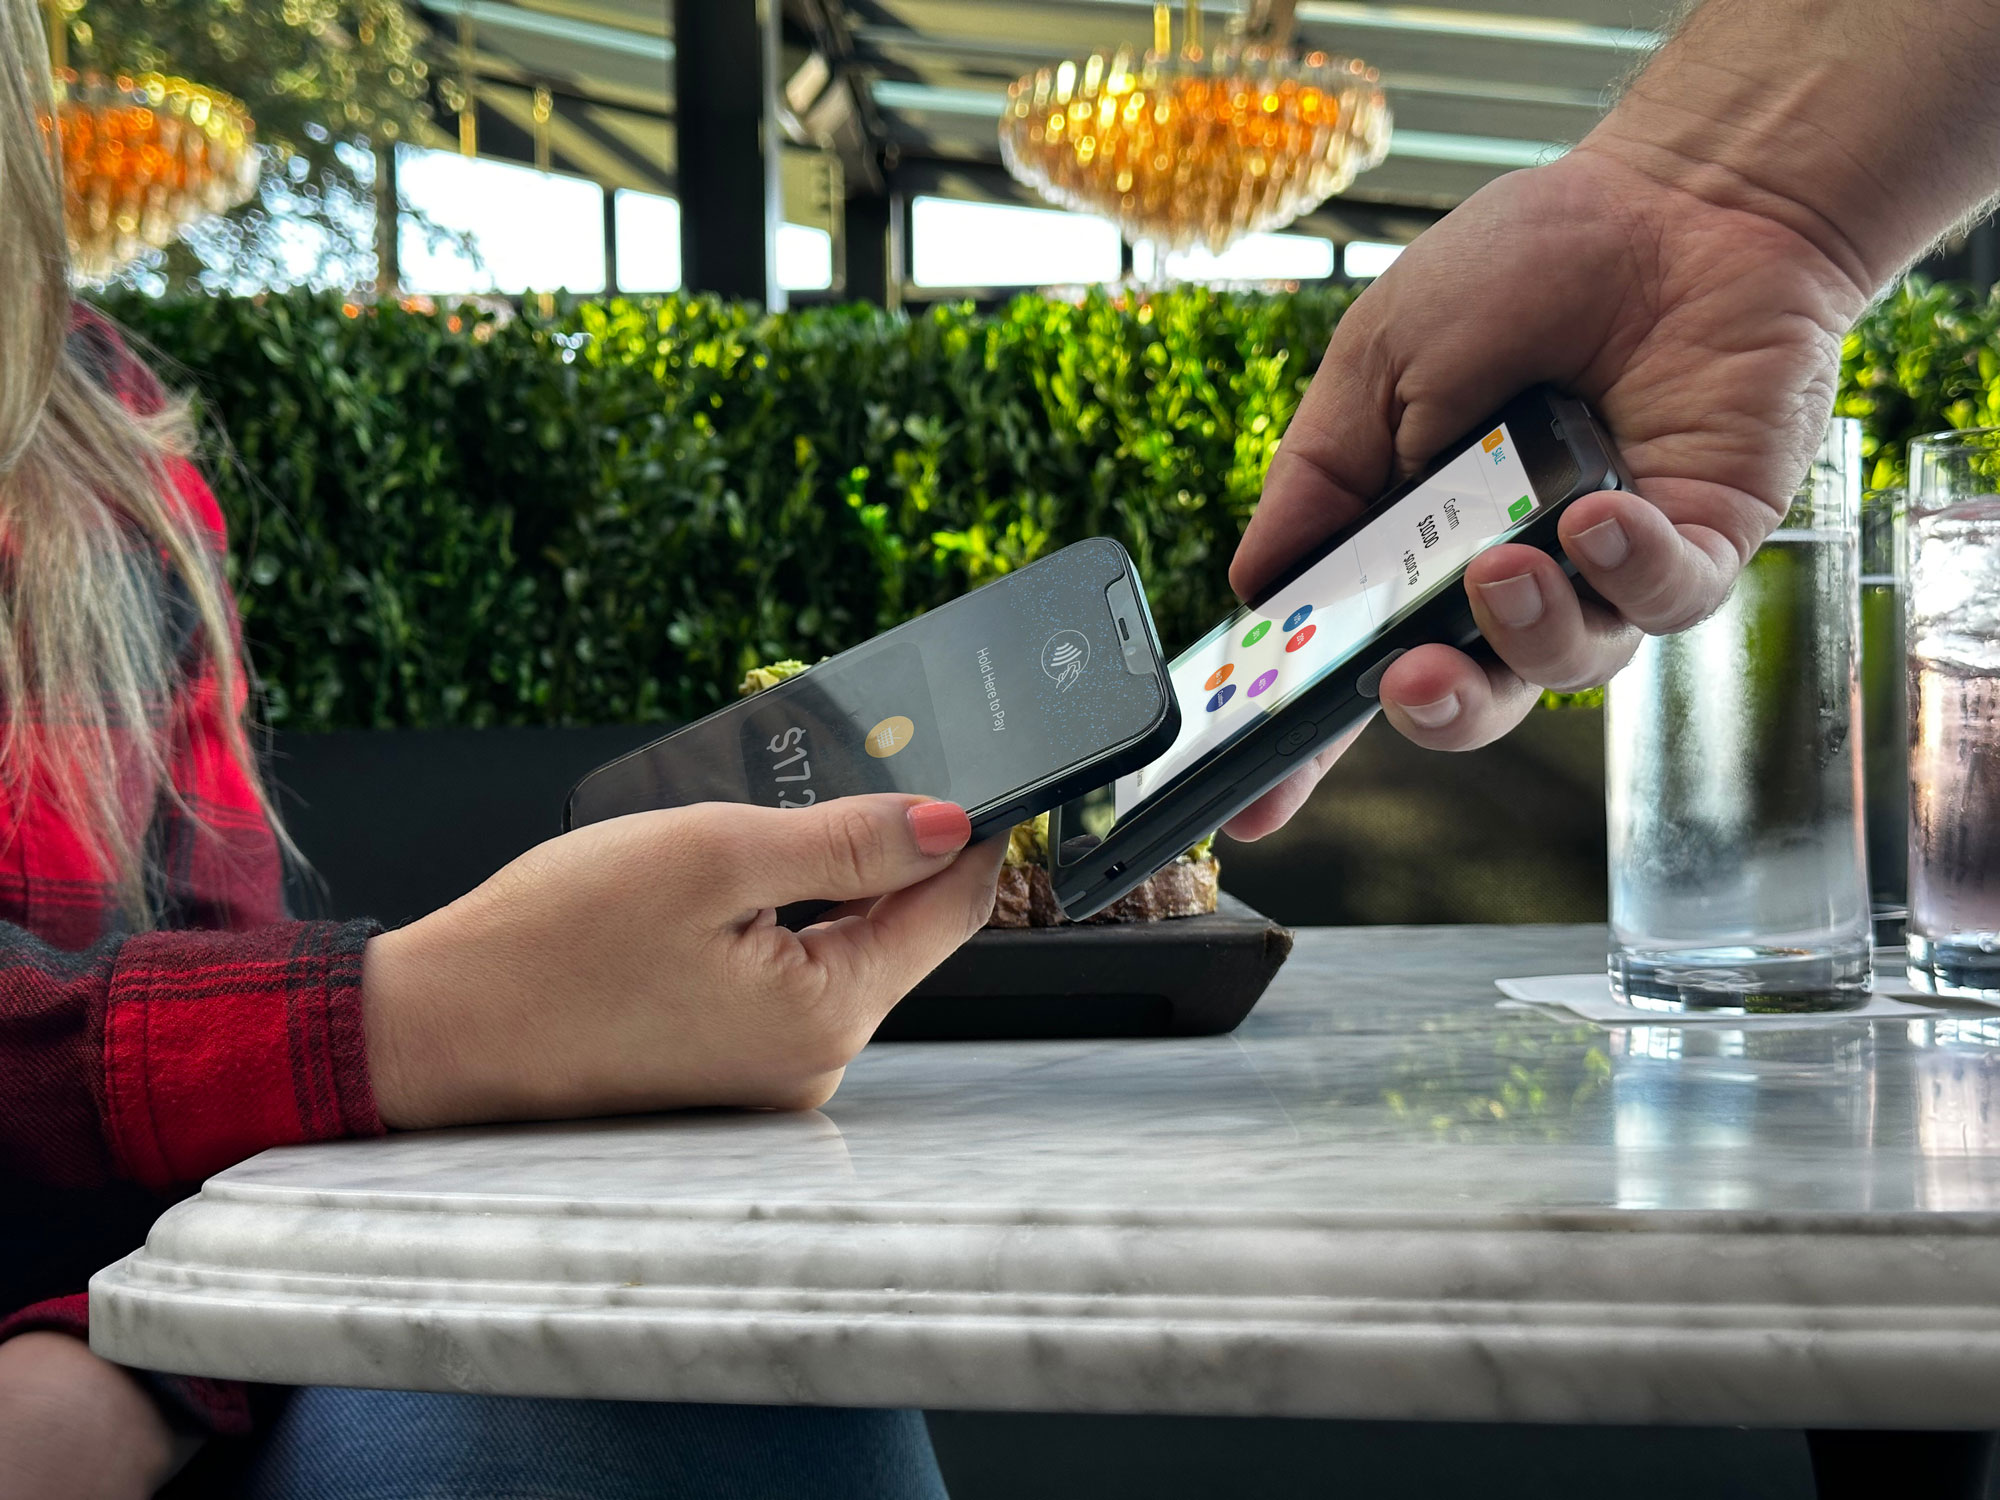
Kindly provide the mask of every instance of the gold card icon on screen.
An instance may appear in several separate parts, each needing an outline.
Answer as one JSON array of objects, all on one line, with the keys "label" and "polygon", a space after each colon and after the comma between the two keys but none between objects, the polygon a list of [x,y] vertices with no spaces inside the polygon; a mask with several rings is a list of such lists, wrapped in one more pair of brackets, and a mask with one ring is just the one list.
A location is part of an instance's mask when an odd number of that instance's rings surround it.
[{"label": "gold card icon on screen", "polygon": [[914,735],[915,726],[909,717],[897,715],[885,718],[870,729],[865,738],[865,747],[869,756],[880,759],[895,755],[909,744]]}]

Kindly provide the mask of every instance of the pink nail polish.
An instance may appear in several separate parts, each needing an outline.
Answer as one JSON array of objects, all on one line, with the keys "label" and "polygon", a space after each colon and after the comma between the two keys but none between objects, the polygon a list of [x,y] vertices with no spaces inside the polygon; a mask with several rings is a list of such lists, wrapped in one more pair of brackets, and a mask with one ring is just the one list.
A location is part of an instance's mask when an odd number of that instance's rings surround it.
[{"label": "pink nail polish", "polygon": [[957,852],[969,842],[971,834],[969,817],[963,808],[952,802],[937,801],[913,805],[906,812],[914,840],[920,852],[927,856],[940,856]]}]

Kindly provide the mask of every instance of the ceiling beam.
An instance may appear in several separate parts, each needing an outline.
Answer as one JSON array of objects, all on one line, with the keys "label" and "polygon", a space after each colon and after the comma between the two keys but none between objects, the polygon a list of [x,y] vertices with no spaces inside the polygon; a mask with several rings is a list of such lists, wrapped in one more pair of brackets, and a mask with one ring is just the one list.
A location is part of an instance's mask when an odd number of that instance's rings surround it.
[{"label": "ceiling beam", "polygon": [[[1022,72],[1066,60],[1068,51],[1028,42],[999,42],[986,39],[934,36],[878,26],[854,27],[857,61],[879,68],[898,68],[898,81],[911,82],[890,54],[897,51],[941,62],[960,56],[1009,64]],[[1398,71],[1383,79],[1383,86],[1392,96],[1398,93],[1451,96],[1498,102],[1543,105],[1601,113],[1608,103],[1609,91]]]},{"label": "ceiling beam", "polygon": [[[1570,148],[1559,142],[1397,129],[1392,132],[1388,154],[1424,160],[1453,161],[1492,166],[1515,167],[1533,165],[1562,155]],[[871,87],[876,103],[887,110],[914,113],[936,113],[997,120],[1005,104],[1006,94],[994,91],[935,87],[892,80],[876,80]]]},{"label": "ceiling beam", "polygon": [[514,34],[596,48],[666,66],[675,57],[674,44],[670,39],[643,31],[614,27],[597,22],[554,15],[495,0],[418,0],[424,10],[438,15],[468,16],[480,26]]},{"label": "ceiling beam", "polygon": [[[1403,4],[1378,4],[1368,0],[1296,0],[1296,20],[1373,29],[1419,32],[1444,32],[1488,40],[1527,41],[1601,50],[1638,53],[1654,49],[1665,39],[1662,33],[1642,28],[1606,26],[1582,21],[1509,13]],[[1203,0],[1203,14],[1231,19],[1242,9],[1236,0]],[[1082,0],[1106,9],[1150,10],[1155,0]]]},{"label": "ceiling beam", "polygon": [[[669,122],[675,117],[671,98],[658,91],[643,93],[624,87],[606,85],[603,80],[583,80],[550,74],[527,67],[511,59],[482,51],[475,55],[472,72],[483,83],[530,88],[540,85],[548,88],[556,99],[616,110]],[[451,60],[451,72],[458,72],[456,57]]]},{"label": "ceiling beam", "polygon": [[1352,28],[1442,34],[1487,40],[1529,42],[1637,54],[1655,49],[1664,39],[1660,33],[1637,28],[1603,26],[1574,20],[1406,5],[1379,5],[1356,0],[1299,0],[1297,20]]}]

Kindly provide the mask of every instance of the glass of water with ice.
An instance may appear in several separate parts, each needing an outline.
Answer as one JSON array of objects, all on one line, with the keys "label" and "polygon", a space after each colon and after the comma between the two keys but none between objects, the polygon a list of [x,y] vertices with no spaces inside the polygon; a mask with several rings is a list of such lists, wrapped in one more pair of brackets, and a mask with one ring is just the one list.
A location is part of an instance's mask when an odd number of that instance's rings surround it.
[{"label": "glass of water with ice", "polygon": [[1910,801],[1908,967],[1913,986],[1938,995],[2000,1001],[2000,429],[1939,434],[1912,443],[1909,513],[1905,529]]},{"label": "glass of water with ice", "polygon": [[1871,974],[1871,919],[1858,739],[1860,433],[1857,422],[1840,418],[1831,425],[1806,482],[1781,524],[1749,562],[1722,609],[1682,634],[1647,639],[1607,691],[1606,725],[1612,986],[1621,997],[1642,1010],[1752,1012],[1852,1010],[1866,1005]]}]

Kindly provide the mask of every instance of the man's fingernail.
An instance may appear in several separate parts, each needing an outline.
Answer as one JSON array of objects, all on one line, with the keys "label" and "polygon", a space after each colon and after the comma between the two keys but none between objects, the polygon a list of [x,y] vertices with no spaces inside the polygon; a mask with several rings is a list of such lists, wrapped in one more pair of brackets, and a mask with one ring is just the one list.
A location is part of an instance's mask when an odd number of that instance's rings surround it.
[{"label": "man's fingernail", "polygon": [[1579,533],[1572,540],[1572,544],[1585,560],[1598,568],[1609,569],[1619,566],[1630,553],[1630,539],[1621,523],[1613,517]]},{"label": "man's fingernail", "polygon": [[1544,613],[1544,596],[1537,580],[1530,572],[1509,578],[1479,585],[1482,600],[1490,611],[1501,623],[1514,628],[1523,628],[1534,624]]},{"label": "man's fingernail", "polygon": [[1456,718],[1460,710],[1458,694],[1452,692],[1439,699],[1420,705],[1403,705],[1403,710],[1411,720],[1421,728],[1430,729],[1440,728]]},{"label": "man's fingernail", "polygon": [[962,807],[952,802],[936,801],[912,805],[906,812],[914,840],[920,852],[928,856],[939,856],[954,853],[963,848],[970,840],[971,826],[968,815]]}]

